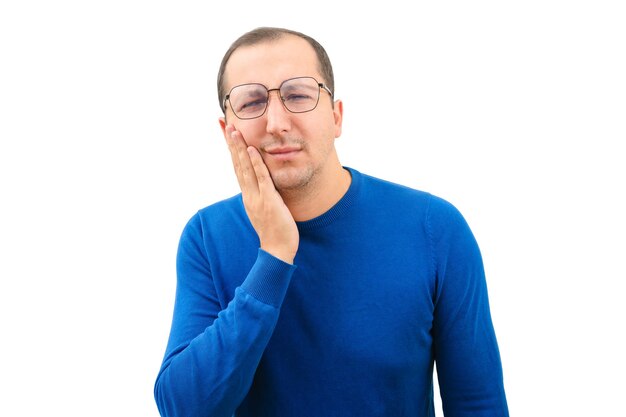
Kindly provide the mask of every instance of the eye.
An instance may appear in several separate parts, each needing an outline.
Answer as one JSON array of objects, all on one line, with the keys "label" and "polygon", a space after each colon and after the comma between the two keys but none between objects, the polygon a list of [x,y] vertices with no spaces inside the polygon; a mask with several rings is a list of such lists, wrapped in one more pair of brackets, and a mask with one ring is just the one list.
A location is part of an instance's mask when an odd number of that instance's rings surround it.
[{"label": "eye", "polygon": [[294,102],[304,101],[308,101],[313,100],[313,97],[305,93],[303,93],[293,92],[284,97],[283,97],[285,101]]},{"label": "eye", "polygon": [[268,98],[267,92],[264,86],[257,84],[245,84],[232,88],[229,99],[234,112],[237,114],[245,116],[251,116],[258,112],[262,113],[264,111]]},{"label": "eye", "polygon": [[267,102],[267,98],[258,98],[258,99],[246,101],[246,102],[241,103],[238,109],[239,112],[254,111],[265,106]]}]

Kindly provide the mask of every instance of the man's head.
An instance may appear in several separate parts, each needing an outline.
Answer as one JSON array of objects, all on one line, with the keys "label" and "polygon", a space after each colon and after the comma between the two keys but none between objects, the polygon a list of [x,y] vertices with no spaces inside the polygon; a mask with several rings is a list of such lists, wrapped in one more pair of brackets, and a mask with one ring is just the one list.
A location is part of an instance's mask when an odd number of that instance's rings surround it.
[{"label": "man's head", "polygon": [[321,46],[310,37],[284,29],[260,28],[246,34],[237,40],[224,56],[218,79],[219,96],[224,115],[219,121],[224,135],[227,135],[227,124],[240,132],[247,144],[258,149],[278,190],[309,191],[330,186],[343,171],[337,156],[334,143],[341,133],[343,106],[340,100],[333,101],[333,75],[329,59]]},{"label": "man's head", "polygon": [[333,69],[329,58],[324,48],[314,39],[302,33],[283,28],[265,27],[260,27],[244,34],[235,41],[226,52],[223,58],[219,69],[217,81],[218,97],[221,109],[225,112],[224,103],[224,98],[228,92],[225,86],[226,68],[231,56],[239,47],[252,46],[265,42],[275,41],[287,35],[296,36],[306,40],[316,53],[319,66],[318,70],[324,80],[325,84],[331,92],[334,92],[334,78]]}]

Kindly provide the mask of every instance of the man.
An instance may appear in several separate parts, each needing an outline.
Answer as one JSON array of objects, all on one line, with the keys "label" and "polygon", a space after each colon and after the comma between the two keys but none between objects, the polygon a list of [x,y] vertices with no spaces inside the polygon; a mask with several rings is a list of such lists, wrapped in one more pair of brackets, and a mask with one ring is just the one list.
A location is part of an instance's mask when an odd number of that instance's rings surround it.
[{"label": "man", "polygon": [[309,36],[283,29],[259,28],[240,37],[225,54],[218,77],[218,95],[225,115],[220,121],[242,194],[202,209],[190,220],[182,234],[177,261],[178,280],[173,323],[165,357],[155,385],[155,399],[162,416],[414,416],[433,416],[433,367],[436,362],[445,416],[508,416],[500,359],[488,304],[486,284],[479,250],[470,230],[458,211],[446,201],[431,195],[370,177],[340,164],[333,141],[341,135],[343,104],[333,98],[334,84],[332,68],[324,49]]}]

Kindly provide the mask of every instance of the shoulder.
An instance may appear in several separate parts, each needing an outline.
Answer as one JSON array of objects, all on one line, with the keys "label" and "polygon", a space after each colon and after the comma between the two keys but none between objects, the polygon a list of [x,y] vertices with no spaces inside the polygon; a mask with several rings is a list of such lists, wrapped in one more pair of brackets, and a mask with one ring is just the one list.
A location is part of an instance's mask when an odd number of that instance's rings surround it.
[{"label": "shoulder", "polygon": [[440,216],[455,216],[460,214],[457,208],[445,198],[427,191],[415,188],[402,184],[361,173],[355,170],[351,169],[352,174],[361,184],[361,189],[364,196],[371,200],[376,199],[382,199],[388,204],[396,204],[400,207],[414,209],[419,208],[424,211],[424,214]]},{"label": "shoulder", "polygon": [[220,229],[234,223],[240,224],[248,221],[242,204],[241,193],[231,197],[214,203],[197,210],[188,221],[185,227],[186,232],[194,231],[202,234],[209,233],[213,230]]},{"label": "shoulder", "polygon": [[424,191],[394,182],[369,175],[350,168],[349,170],[354,178],[361,183],[362,188],[367,192],[379,193],[388,196],[392,196],[396,195],[400,197],[427,198],[430,194]]},{"label": "shoulder", "polygon": [[395,222],[400,223],[408,221],[417,221],[423,225],[432,237],[450,234],[454,230],[463,230],[468,231],[469,227],[459,209],[447,199],[433,193],[390,181],[367,175],[351,169],[353,177],[359,182],[363,204],[371,214],[393,218]]},{"label": "shoulder", "polygon": [[239,212],[243,210],[243,204],[241,194],[236,195],[231,197],[214,203],[198,210],[195,216],[201,219],[211,219],[227,217]]}]

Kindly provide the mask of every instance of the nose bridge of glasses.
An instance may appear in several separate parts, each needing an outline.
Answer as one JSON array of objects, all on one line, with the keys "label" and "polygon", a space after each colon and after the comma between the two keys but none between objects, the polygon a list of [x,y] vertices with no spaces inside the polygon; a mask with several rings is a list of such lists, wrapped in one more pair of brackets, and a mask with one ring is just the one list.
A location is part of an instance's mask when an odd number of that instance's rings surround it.
[{"label": "nose bridge of glasses", "polygon": [[282,106],[285,110],[289,111],[289,110],[286,105],[285,100],[282,95],[281,92],[281,88],[274,88],[270,89],[267,89],[267,93],[266,110],[270,107],[270,101],[271,93],[275,91],[278,98]]},{"label": "nose bridge of glasses", "polygon": [[270,89],[267,89],[267,99],[269,103],[271,92],[276,91],[277,93],[278,98],[282,100],[280,101],[284,101],[284,100],[281,94],[281,89],[279,88],[274,88]]}]

